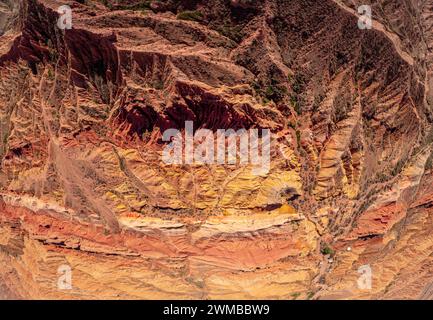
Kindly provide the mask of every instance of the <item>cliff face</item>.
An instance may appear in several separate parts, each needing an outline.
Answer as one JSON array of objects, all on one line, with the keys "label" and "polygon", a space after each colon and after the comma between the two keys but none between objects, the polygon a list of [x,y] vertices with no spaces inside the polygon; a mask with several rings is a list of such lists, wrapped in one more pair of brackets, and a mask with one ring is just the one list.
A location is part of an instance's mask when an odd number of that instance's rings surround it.
[{"label": "cliff face", "polygon": [[[357,7],[369,1],[303,0],[119,1],[90,1],[23,0],[18,2],[0,1],[0,187],[0,298],[131,298],[180,299],[405,298],[431,298],[433,229],[432,115],[433,91],[433,1],[373,1],[373,29],[359,30]],[[162,131],[171,128],[182,129],[189,119],[196,129],[270,128],[272,132],[270,172],[252,175],[251,165],[169,165],[162,162]],[[59,30],[57,8],[66,3],[73,9],[73,29]],[[67,265],[72,270],[72,290],[58,289],[59,267]],[[361,265],[372,269],[372,289],[356,286]]]}]

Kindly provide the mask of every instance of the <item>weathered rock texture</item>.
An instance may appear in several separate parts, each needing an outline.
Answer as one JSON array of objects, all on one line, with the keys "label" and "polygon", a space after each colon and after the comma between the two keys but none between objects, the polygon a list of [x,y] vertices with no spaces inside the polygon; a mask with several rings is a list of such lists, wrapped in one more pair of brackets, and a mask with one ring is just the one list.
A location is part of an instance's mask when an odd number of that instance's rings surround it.
[{"label": "weathered rock texture", "polygon": [[[373,1],[373,29],[359,30],[357,7],[370,1],[346,0],[241,0],[95,1],[20,0],[0,2],[0,298],[217,299],[433,298],[433,184],[432,159],[433,129],[433,0]],[[183,128],[185,120],[193,120],[195,129],[264,128],[272,129],[271,168],[267,174],[252,175],[250,165],[169,165],[162,163],[162,132],[169,128]],[[73,29],[59,30],[57,7],[67,4],[73,9]],[[358,267],[369,264],[373,273],[371,291],[357,288]],[[58,289],[58,268],[64,264],[72,269],[72,290]]]}]

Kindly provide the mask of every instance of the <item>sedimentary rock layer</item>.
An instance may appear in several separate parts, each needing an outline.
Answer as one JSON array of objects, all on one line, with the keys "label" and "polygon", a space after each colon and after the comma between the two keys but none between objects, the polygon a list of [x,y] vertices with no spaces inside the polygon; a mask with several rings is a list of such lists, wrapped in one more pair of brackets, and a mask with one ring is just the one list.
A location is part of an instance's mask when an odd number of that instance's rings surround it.
[{"label": "sedimentary rock layer", "polygon": [[[372,29],[358,28],[358,1],[323,0],[209,1],[95,1],[24,0],[15,2],[0,1],[0,298],[109,299],[214,299],[431,298],[431,256],[432,146],[432,1],[376,1],[371,5],[374,15]],[[218,129],[271,129],[270,170],[255,175],[251,164],[165,164],[161,158],[167,143],[161,138],[165,129],[183,129],[186,121],[193,121],[194,130],[208,129],[217,134]],[[61,4],[72,8],[72,28],[61,30],[57,23]],[[361,265],[372,269],[372,289],[364,290],[357,285]],[[64,265],[72,271],[72,288],[58,288]]]}]

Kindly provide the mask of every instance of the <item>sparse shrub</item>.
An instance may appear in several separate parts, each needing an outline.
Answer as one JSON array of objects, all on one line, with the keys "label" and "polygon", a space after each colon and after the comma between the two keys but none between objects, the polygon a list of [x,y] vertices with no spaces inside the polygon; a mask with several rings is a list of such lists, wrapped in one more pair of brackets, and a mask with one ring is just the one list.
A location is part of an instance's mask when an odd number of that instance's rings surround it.
[{"label": "sparse shrub", "polygon": [[260,90],[261,88],[259,83],[255,81],[254,80],[251,84],[251,87],[257,92],[255,93],[260,93]]},{"label": "sparse shrub", "polygon": [[55,62],[59,59],[59,55],[57,51],[54,49],[49,49],[49,59],[54,62]]},{"label": "sparse shrub", "polygon": [[292,293],[291,295],[294,300],[296,300],[300,295],[300,293],[298,292],[294,292],[296,293]]},{"label": "sparse shrub", "polygon": [[157,81],[153,83],[153,87],[158,90],[162,90],[164,87],[164,83],[161,81]]},{"label": "sparse shrub", "polygon": [[192,11],[186,10],[188,11],[184,11],[177,14],[177,19],[191,21],[199,22],[203,21],[204,16],[203,15],[201,12],[197,11]]},{"label": "sparse shrub", "polygon": [[110,9],[112,8],[112,4],[107,0],[101,0],[101,3],[105,6]]},{"label": "sparse shrub", "polygon": [[266,98],[277,102],[281,101],[287,93],[287,89],[283,86],[279,85],[271,85],[267,87],[264,93]]},{"label": "sparse shrub", "polygon": [[395,167],[393,168],[392,172],[392,176],[396,176],[396,175],[400,174],[406,162],[406,159],[400,159],[397,163]]},{"label": "sparse shrub", "polygon": [[292,94],[290,98],[290,101],[296,113],[299,115],[302,113],[301,104],[300,104],[298,96],[296,94]]},{"label": "sparse shrub", "polygon": [[324,255],[332,255],[330,256],[334,255],[334,250],[327,244],[321,249],[321,253]]},{"label": "sparse shrub", "polygon": [[243,36],[242,31],[242,26],[232,26],[225,25],[220,28],[217,29],[218,33],[219,32],[226,37],[238,43],[242,40]]},{"label": "sparse shrub", "polygon": [[306,82],[304,76],[301,74],[299,73],[295,75],[292,85],[292,89],[296,94],[300,94],[303,90],[305,86]]},{"label": "sparse shrub", "polygon": [[348,102],[347,101],[346,105],[342,104],[337,104],[336,107],[333,119],[334,123],[335,123],[339,122],[343,120],[347,117],[348,111],[350,108],[350,103]]},{"label": "sparse shrub", "polygon": [[292,122],[289,122],[288,125],[290,128],[295,129],[296,129],[296,123]]},{"label": "sparse shrub", "polygon": [[384,182],[388,180],[388,176],[384,173],[383,172],[379,172],[377,175],[377,181],[380,182]]},{"label": "sparse shrub", "polygon": [[54,80],[54,74],[51,68],[49,68],[47,74],[47,76],[50,81]]},{"label": "sparse shrub", "polygon": [[296,134],[297,144],[299,148],[300,146],[301,138],[301,134],[300,130],[296,130]]},{"label": "sparse shrub", "polygon": [[272,95],[273,96],[275,92],[273,87],[272,86],[268,86],[265,91],[265,95],[268,99],[272,99]]}]

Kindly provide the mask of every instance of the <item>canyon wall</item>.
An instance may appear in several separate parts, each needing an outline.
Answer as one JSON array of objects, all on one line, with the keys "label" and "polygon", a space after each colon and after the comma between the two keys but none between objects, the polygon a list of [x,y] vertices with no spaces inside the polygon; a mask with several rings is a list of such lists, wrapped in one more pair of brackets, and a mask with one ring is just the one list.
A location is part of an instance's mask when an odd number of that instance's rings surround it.
[{"label": "canyon wall", "polygon": [[[353,299],[431,298],[433,223],[432,121],[433,85],[433,0],[415,1],[284,0],[100,1],[23,0],[16,2],[0,1],[0,298],[47,299]],[[167,164],[161,161],[165,143],[161,133],[170,128],[182,130],[186,121],[193,121],[195,129],[271,129],[270,171],[253,175],[251,164]],[[372,6],[373,22],[372,29],[359,29],[357,7],[366,4]],[[73,29],[60,29],[57,24],[61,4],[71,6]],[[72,288],[58,289],[61,266],[67,266],[72,271]],[[372,269],[372,288],[359,288],[360,266]]]}]

